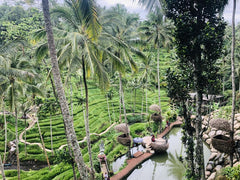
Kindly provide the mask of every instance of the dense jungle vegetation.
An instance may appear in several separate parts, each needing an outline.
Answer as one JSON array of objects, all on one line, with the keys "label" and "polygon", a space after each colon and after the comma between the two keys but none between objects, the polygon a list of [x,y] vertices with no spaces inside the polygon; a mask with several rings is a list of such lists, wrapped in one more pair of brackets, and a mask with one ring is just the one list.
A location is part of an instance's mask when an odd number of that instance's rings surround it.
[{"label": "dense jungle vegetation", "polygon": [[[174,23],[173,14],[168,14],[166,19],[164,11],[156,7],[154,11],[150,12],[146,19],[141,22],[138,14],[129,13],[125,7],[119,4],[108,9],[103,8],[91,1],[82,8],[81,1],[67,0],[62,4],[52,0],[49,4],[57,57],[60,73],[69,111],[68,115],[72,117],[74,128],[84,164],[88,167],[86,171],[92,171],[95,179],[102,179],[98,160],[99,146],[102,140],[105,146],[105,152],[109,164],[122,155],[127,153],[128,147],[119,144],[116,139],[119,134],[112,127],[119,123],[128,123],[130,127],[130,133],[132,137],[142,137],[161,131],[160,125],[153,122],[150,117],[154,112],[148,109],[150,105],[155,104],[160,106],[163,119],[161,126],[165,127],[167,121],[173,122],[182,111],[175,101],[181,102],[182,98],[172,100],[176,90],[183,90],[182,93],[195,92],[195,88],[191,84],[185,92],[186,86],[171,86],[176,89],[170,90],[171,80],[170,76],[174,69],[176,75],[179,71],[179,50],[176,37],[177,28]],[[20,171],[20,179],[74,179],[73,171],[74,167],[79,179],[78,165],[74,163],[75,148],[69,152],[66,134],[71,132],[66,127],[59,101],[58,91],[54,77],[48,45],[48,35],[45,29],[45,22],[41,5],[32,1],[22,1],[17,3],[4,3],[0,5],[0,101],[1,106],[0,123],[0,153],[2,162],[15,164],[19,161],[21,165],[33,164],[37,166],[45,165],[46,167],[39,170]],[[218,104],[214,104],[214,108],[219,110],[218,116],[230,118],[232,107],[231,55],[232,29],[231,24],[227,24],[223,34],[221,48],[216,50],[219,54],[214,68],[215,76],[207,83],[214,84],[207,93],[224,95],[225,106],[219,108]],[[237,94],[236,99],[236,112],[240,111],[240,24],[236,28],[235,67],[236,74],[235,81]],[[5,144],[16,139],[20,140],[17,145],[16,156],[9,153],[10,148]],[[18,179],[18,170],[8,170],[4,172],[8,179]],[[196,79],[185,79],[187,83]],[[189,69],[184,74],[191,74]],[[39,147],[44,142],[45,148]],[[30,127],[27,131],[23,131],[28,127]],[[179,82],[184,79],[183,75]]]}]

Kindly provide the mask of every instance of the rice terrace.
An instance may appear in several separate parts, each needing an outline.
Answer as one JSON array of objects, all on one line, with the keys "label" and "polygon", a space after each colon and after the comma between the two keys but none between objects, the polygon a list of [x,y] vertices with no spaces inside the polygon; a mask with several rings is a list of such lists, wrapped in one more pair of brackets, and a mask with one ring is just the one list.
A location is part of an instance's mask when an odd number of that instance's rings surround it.
[{"label": "rice terrace", "polygon": [[233,0],[120,0],[0,0],[0,7],[0,179],[7,180],[184,180],[240,180],[240,30],[239,1]]}]

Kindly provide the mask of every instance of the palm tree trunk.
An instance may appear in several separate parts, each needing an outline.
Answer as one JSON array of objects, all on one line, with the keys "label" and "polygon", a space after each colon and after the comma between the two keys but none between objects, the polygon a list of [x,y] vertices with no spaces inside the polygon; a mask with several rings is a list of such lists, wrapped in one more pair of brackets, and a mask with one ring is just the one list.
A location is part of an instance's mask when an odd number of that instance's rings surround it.
[{"label": "palm tree trunk", "polygon": [[121,124],[122,120],[122,115],[121,117],[122,112],[121,108],[122,104],[122,93],[121,86],[122,88],[120,79],[119,77],[119,120]]},{"label": "palm tree trunk", "polygon": [[16,141],[16,147],[17,161],[17,166],[18,176],[18,180],[20,180],[20,165],[19,154],[18,139],[18,125],[17,110],[16,105],[14,102],[15,114],[15,127]]},{"label": "palm tree trunk", "polygon": [[38,128],[41,141],[42,145],[45,155],[50,172],[51,171],[51,167],[50,164],[46,150],[44,141],[42,135],[39,123],[38,118],[39,117],[35,117],[37,118],[37,124]]},{"label": "palm tree trunk", "polygon": [[[25,127],[25,131],[24,135],[25,141],[26,142],[26,131],[27,133],[26,127],[27,129],[26,124],[26,118],[24,118]],[[25,152],[25,156],[27,156],[27,151],[26,144],[25,142],[24,144]]]},{"label": "palm tree trunk", "polygon": [[144,97],[144,87],[142,93],[143,93],[142,96],[142,101],[141,114],[141,119],[143,119],[142,113],[143,115],[143,111]]},{"label": "palm tree trunk", "polygon": [[158,88],[158,99],[159,103],[158,101],[160,109],[161,111],[161,105],[160,90],[160,72],[159,67],[160,69],[159,64],[159,44],[157,47],[157,74]]},{"label": "palm tree trunk", "polygon": [[148,107],[147,94],[148,84],[148,80],[146,76],[146,113],[148,113]]},{"label": "palm tree trunk", "polygon": [[115,121],[115,115],[114,106],[112,102],[113,113],[114,123]]},{"label": "palm tree trunk", "polygon": [[1,172],[3,180],[5,180],[6,179],[4,171],[4,167],[2,161],[1,154],[0,156],[0,164]]},{"label": "palm tree trunk", "polygon": [[137,89],[135,87],[134,90],[134,115],[136,111],[136,93]]},{"label": "palm tree trunk", "polygon": [[[235,53],[235,22],[236,4],[236,0],[233,0],[233,6],[232,23],[232,40],[231,57],[231,63],[232,85],[232,108],[231,125],[231,129],[230,136],[231,140],[234,140],[234,121],[235,115],[236,97],[235,80],[235,61],[234,57]],[[230,166],[233,167],[233,153],[231,153],[230,156]]]},{"label": "palm tree trunk", "polygon": [[124,112],[125,123],[127,123],[126,109],[124,99],[124,95],[122,83],[122,76],[120,72],[119,75],[119,80],[120,84],[121,98]]},{"label": "palm tree trunk", "polygon": [[92,157],[91,146],[90,136],[89,123],[89,117],[88,100],[88,90],[86,78],[85,66],[84,57],[82,57],[82,62],[83,74],[83,78],[85,89],[86,109],[86,115],[85,128],[87,140],[88,150],[90,163],[91,169],[91,178],[94,179],[94,173]]},{"label": "palm tree trunk", "polygon": [[[57,104],[58,103],[58,99],[55,88],[54,84],[51,73],[50,76],[49,74],[51,84],[53,89],[54,96],[56,100]],[[50,70],[47,66],[47,64],[45,60],[43,58],[43,61],[46,66],[47,73],[51,72],[50,71]]]},{"label": "palm tree trunk", "polygon": [[2,99],[3,105],[3,113],[4,119],[5,133],[5,144],[4,151],[3,162],[4,164],[6,160],[7,146],[7,124],[5,110],[5,104],[4,99]]},{"label": "palm tree trunk", "polygon": [[52,114],[50,111],[50,133],[51,145],[51,149],[52,157],[54,154],[53,147],[53,143],[52,130]]},{"label": "palm tree trunk", "polygon": [[107,101],[108,111],[110,126],[111,124],[111,118],[110,111],[108,97],[108,93],[106,99],[107,97]]},{"label": "palm tree trunk", "polygon": [[48,0],[42,0],[43,11],[45,24],[48,40],[48,45],[49,47],[52,66],[52,71],[54,79],[56,89],[63,117],[64,122],[66,129],[66,133],[67,139],[70,143],[71,147],[73,150],[75,161],[77,165],[80,176],[80,179],[83,180],[87,179],[87,173],[86,168],[80,149],[77,139],[73,124],[73,120],[71,116],[70,116],[68,104],[66,98],[63,87],[58,64],[56,53],[56,49],[55,47],[53,34],[51,25],[49,9],[49,5]]}]

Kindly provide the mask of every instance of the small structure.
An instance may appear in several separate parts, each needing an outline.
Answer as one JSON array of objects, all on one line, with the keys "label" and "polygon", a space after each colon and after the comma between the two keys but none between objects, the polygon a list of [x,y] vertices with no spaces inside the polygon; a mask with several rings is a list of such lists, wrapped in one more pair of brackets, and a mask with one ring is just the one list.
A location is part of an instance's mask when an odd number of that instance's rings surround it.
[{"label": "small structure", "polygon": [[169,145],[169,144],[166,139],[160,138],[162,139],[156,139],[156,140],[155,142],[151,142],[150,145],[150,146],[156,153],[160,153],[164,152],[168,149]]},{"label": "small structure", "polygon": [[117,137],[117,141],[121,144],[125,146],[130,146],[132,141],[132,139],[130,135],[130,131],[128,125],[125,123],[121,123],[123,124],[120,124],[116,126],[115,125],[115,129],[117,132],[121,132],[124,134],[122,134]]},{"label": "small structure", "polygon": [[231,130],[231,128],[229,122],[227,120],[220,118],[216,119],[214,119],[210,121],[210,124],[211,128],[216,128],[218,130],[222,130],[228,132],[232,131]]},{"label": "small structure", "polygon": [[156,104],[154,104],[150,106],[149,109],[153,111],[157,111],[155,113],[151,115],[151,119],[155,122],[160,122],[161,124],[162,120],[161,111],[160,107]]},{"label": "small structure", "polygon": [[223,153],[225,153],[229,154],[234,153],[235,149],[234,146],[235,148],[235,142],[228,137],[223,135],[217,135],[212,138],[212,144],[214,148]]}]

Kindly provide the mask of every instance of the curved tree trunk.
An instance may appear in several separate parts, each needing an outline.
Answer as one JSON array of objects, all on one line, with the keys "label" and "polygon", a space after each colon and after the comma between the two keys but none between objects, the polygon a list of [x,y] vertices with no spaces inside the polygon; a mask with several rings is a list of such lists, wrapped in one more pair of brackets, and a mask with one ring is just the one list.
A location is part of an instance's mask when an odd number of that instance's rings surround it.
[{"label": "curved tree trunk", "polygon": [[[236,4],[236,0],[233,0],[233,6],[232,23],[232,40],[231,57],[231,63],[232,85],[232,107],[231,124],[231,128],[230,137],[233,141],[234,139],[234,121],[235,115],[236,97],[235,79],[235,61],[234,57],[235,53],[235,22]],[[230,166],[233,167],[233,153],[231,153],[230,156]]]},{"label": "curved tree trunk", "polygon": [[49,47],[52,66],[52,71],[54,79],[54,81],[57,93],[59,102],[61,109],[65,126],[67,139],[69,142],[73,151],[75,161],[77,165],[80,176],[81,179],[84,180],[88,178],[85,164],[83,160],[83,159],[77,139],[73,124],[73,120],[70,114],[68,105],[63,87],[62,81],[61,79],[60,72],[57,59],[56,52],[51,24],[50,17],[48,0],[42,0],[43,11],[45,24],[48,40],[48,45]]},{"label": "curved tree trunk", "polygon": [[4,171],[4,167],[2,161],[1,154],[0,157],[0,167],[3,180],[5,180],[6,179]]},{"label": "curved tree trunk", "polygon": [[90,163],[91,169],[91,179],[94,179],[94,171],[92,158],[91,145],[90,135],[89,124],[89,117],[88,100],[88,90],[86,78],[85,66],[84,57],[82,57],[82,62],[83,74],[83,78],[85,89],[86,109],[86,115],[85,128],[87,140],[88,150]]}]

